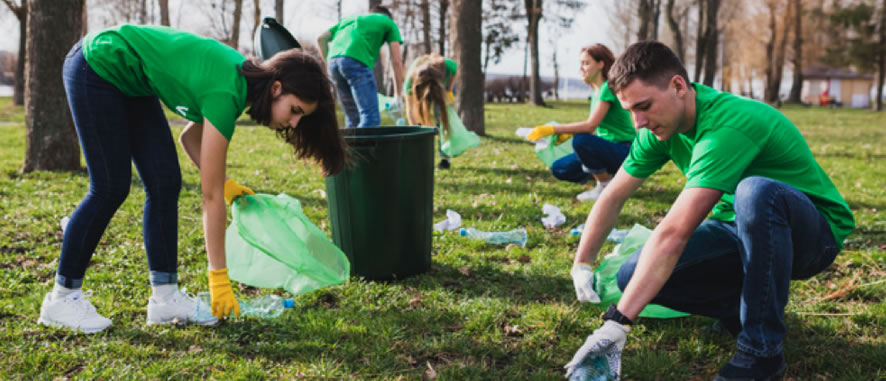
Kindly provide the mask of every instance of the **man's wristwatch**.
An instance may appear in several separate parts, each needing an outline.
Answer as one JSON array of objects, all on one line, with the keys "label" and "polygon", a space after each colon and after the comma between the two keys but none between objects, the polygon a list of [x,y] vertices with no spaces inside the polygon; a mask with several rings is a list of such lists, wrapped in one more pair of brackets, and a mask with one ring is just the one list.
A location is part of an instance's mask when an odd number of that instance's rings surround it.
[{"label": "man's wristwatch", "polygon": [[615,304],[610,304],[609,308],[602,317],[604,321],[608,320],[612,320],[622,325],[628,326],[632,326],[634,324],[633,321],[628,318],[618,311]]}]

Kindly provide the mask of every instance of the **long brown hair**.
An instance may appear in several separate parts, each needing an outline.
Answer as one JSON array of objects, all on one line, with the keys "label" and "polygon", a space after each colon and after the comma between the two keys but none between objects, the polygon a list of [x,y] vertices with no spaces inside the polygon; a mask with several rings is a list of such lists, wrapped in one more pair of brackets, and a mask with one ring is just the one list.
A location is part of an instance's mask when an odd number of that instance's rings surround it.
[{"label": "long brown hair", "polygon": [[[308,53],[298,49],[291,49],[276,54],[264,62],[253,59],[245,60],[238,70],[246,79],[247,85],[246,101],[249,106],[247,114],[258,123],[266,126],[271,123],[271,104],[281,95],[292,94],[304,101],[318,103],[314,112],[301,118],[297,125],[276,130],[278,136],[293,146],[297,159],[311,158],[321,163],[325,175],[333,175],[344,169],[348,161],[346,154],[347,147],[337,122],[332,88],[324,66]],[[272,93],[272,84],[278,80],[282,86],[282,92],[275,98]]]},{"label": "long brown hair", "polygon": [[609,72],[615,60],[614,54],[604,45],[598,43],[593,45],[588,46],[582,49],[582,53],[586,53],[598,62],[603,62],[604,65],[601,71],[604,81],[608,81],[609,77]]},{"label": "long brown hair", "polygon": [[434,126],[433,109],[437,108],[442,129],[445,133],[449,133],[449,122],[446,101],[447,92],[444,88],[445,72],[445,59],[436,53],[418,57],[412,71],[408,74],[411,78],[411,87],[408,91],[407,98],[408,111],[407,116],[411,124],[417,124],[427,126]]}]

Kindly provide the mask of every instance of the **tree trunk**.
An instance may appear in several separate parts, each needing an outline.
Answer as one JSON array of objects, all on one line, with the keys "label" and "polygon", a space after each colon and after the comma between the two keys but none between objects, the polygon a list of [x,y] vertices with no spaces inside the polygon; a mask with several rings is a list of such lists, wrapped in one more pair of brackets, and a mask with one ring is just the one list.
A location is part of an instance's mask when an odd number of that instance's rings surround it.
[{"label": "tree trunk", "polygon": [[558,64],[556,44],[552,42],[550,45],[554,47],[553,52],[552,61],[554,73],[553,74],[553,97],[555,100],[559,100],[558,89],[559,85]]},{"label": "tree trunk", "polygon": [[442,56],[446,56],[445,51],[445,47],[447,31],[446,25],[448,17],[449,0],[440,0],[439,21],[439,54]]},{"label": "tree trunk", "polygon": [[254,38],[257,28],[260,26],[261,22],[261,13],[260,0],[253,0],[254,6],[254,23],[251,36]]},{"label": "tree trunk", "polygon": [[26,54],[27,24],[27,20],[28,4],[27,0],[22,0],[21,5],[15,6],[11,1],[5,1],[11,12],[15,15],[19,22],[19,47],[17,55],[16,67],[14,77],[13,105],[20,106],[24,104],[25,94],[25,78],[24,74],[25,70]]},{"label": "tree trunk", "polygon": [[706,34],[704,80],[703,85],[712,87],[714,83],[714,79],[717,69],[717,59],[719,38],[720,34],[718,28],[718,14],[721,2],[720,0],[707,0],[707,5],[706,9],[707,13],[706,27],[705,36]]},{"label": "tree trunk", "polygon": [[376,6],[381,5],[381,0],[368,0],[369,9],[371,9]]},{"label": "tree trunk", "polygon": [[883,0],[881,6],[881,16],[879,28],[879,42],[880,40],[879,54],[878,81],[876,93],[875,108],[876,111],[883,111],[883,97],[884,77],[886,77],[886,0]]},{"label": "tree trunk", "polygon": [[459,63],[459,79],[456,83],[456,104],[462,120],[467,128],[485,137],[484,110],[484,75],[481,69],[482,15],[482,2],[474,0],[452,0],[453,9],[451,23],[450,44],[454,60]]},{"label": "tree trunk", "polygon": [[639,27],[637,35],[637,41],[649,40],[649,30],[653,15],[653,0],[639,0],[638,5]]},{"label": "tree trunk", "polygon": [[80,36],[81,38],[87,34],[88,32],[88,12],[87,1],[84,0],[82,5],[81,12],[81,29]]},{"label": "tree trunk", "polygon": [[236,51],[239,47],[240,29],[240,23],[242,12],[242,4],[243,0],[234,0],[234,6],[231,34],[229,43]]},{"label": "tree trunk", "polygon": [[529,21],[528,26],[529,47],[530,51],[531,79],[529,85],[530,95],[530,102],[535,105],[541,106],[545,105],[542,95],[541,88],[541,82],[539,70],[539,59],[538,36],[539,22],[542,15],[542,0],[524,0]]},{"label": "tree trunk", "polygon": [[148,24],[147,0],[140,0],[139,11],[139,23],[142,24]]},{"label": "tree trunk", "polygon": [[19,39],[19,49],[15,77],[13,100],[14,105],[24,105],[25,101],[25,84],[26,80],[25,75],[26,51],[27,31],[28,19],[27,15],[28,9],[27,0],[23,0],[22,5],[16,13],[21,13],[21,17],[19,17],[20,34]]},{"label": "tree trunk", "polygon": [[653,18],[653,24],[651,32],[651,40],[658,40],[659,21],[661,10],[660,11],[661,0],[655,0],[653,5],[654,9]]},{"label": "tree trunk", "polygon": [[793,81],[789,95],[788,102],[793,103],[802,103],[801,95],[803,83],[802,47],[803,43],[802,34],[802,2],[799,0],[792,0],[795,12],[795,17],[793,49],[794,50],[793,59]]},{"label": "tree trunk", "polygon": [[284,0],[275,0],[275,7],[274,5],[275,12],[275,16],[276,20],[279,24],[283,25],[284,21]]},{"label": "tree trunk", "polygon": [[[773,58],[771,81],[768,84],[768,98],[764,101],[771,103],[777,103],[780,99],[780,89],[783,76],[783,69],[785,57],[787,39],[791,27],[790,22],[786,22],[783,28],[782,38],[778,41],[778,45]],[[788,3],[788,7],[785,11],[785,15],[784,20],[791,20],[792,3]]]},{"label": "tree trunk", "polygon": [[169,5],[169,0],[158,0],[161,20],[161,25],[170,26]]},{"label": "tree trunk", "polygon": [[683,44],[683,36],[678,22],[674,13],[674,8],[675,0],[668,0],[666,7],[666,17],[668,25],[674,36],[676,53],[681,61],[685,63],[685,54]]},{"label": "tree trunk", "polygon": [[766,81],[764,91],[764,101],[768,102],[772,102],[773,98],[772,93],[772,83],[774,80],[774,64],[773,55],[775,51],[775,47],[777,36],[776,11],[776,7],[772,0],[770,0],[768,5],[770,18],[769,22],[770,32],[770,37],[766,44],[766,58],[765,77]]},{"label": "tree trunk", "polygon": [[697,0],[698,14],[698,24],[696,30],[696,43],[695,62],[694,75],[693,77],[695,82],[701,82],[701,74],[704,63],[704,51],[706,43],[705,28],[705,14],[704,10],[705,6],[705,0]]},{"label": "tree trunk", "polygon": [[26,51],[27,49],[25,110],[26,120],[26,151],[22,172],[30,172],[38,170],[75,170],[80,168],[80,155],[77,137],[72,123],[61,75],[64,59],[67,53],[79,38],[82,27],[81,13],[84,0],[72,0],[61,2],[54,0],[32,0],[29,5],[27,38]]},{"label": "tree trunk", "polygon": [[640,26],[638,31],[637,38],[638,41],[647,40],[657,40],[658,20],[660,13],[660,0],[639,0],[638,7],[638,13]]},{"label": "tree trunk", "polygon": [[422,0],[420,5],[420,9],[422,14],[422,21],[424,52],[425,54],[429,54],[432,52],[431,29],[432,27],[431,22],[430,7],[429,0]]}]

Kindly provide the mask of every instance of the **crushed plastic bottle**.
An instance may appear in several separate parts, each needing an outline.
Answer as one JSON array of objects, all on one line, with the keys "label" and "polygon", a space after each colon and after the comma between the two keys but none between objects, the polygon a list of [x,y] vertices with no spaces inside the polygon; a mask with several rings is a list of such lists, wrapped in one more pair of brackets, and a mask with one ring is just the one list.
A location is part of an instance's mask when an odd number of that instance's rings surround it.
[{"label": "crushed plastic bottle", "polygon": [[[276,295],[266,295],[251,299],[245,299],[237,298],[240,310],[240,317],[251,316],[267,319],[276,317],[282,314],[285,309],[293,308],[294,304],[293,299],[288,298],[284,299]],[[202,292],[197,295],[201,303],[197,303],[196,311],[197,319],[207,319],[212,316],[211,309],[211,298],[209,292]]]},{"label": "crushed plastic bottle", "polygon": [[592,355],[586,357],[573,371],[569,377],[569,381],[604,381],[615,380],[615,378],[611,377],[611,371],[607,359],[602,355]]},{"label": "crushed plastic bottle", "polygon": [[459,230],[461,236],[466,236],[470,238],[483,240],[491,244],[517,244],[524,247],[527,240],[527,231],[523,228],[516,229],[506,232],[488,232],[482,231],[472,228],[463,228]]},{"label": "crushed plastic bottle", "polygon": [[[630,229],[613,229],[607,236],[607,240],[617,243],[623,242],[625,238],[630,231]],[[580,224],[580,225],[570,230],[570,235],[581,235],[584,229],[585,224]]]}]

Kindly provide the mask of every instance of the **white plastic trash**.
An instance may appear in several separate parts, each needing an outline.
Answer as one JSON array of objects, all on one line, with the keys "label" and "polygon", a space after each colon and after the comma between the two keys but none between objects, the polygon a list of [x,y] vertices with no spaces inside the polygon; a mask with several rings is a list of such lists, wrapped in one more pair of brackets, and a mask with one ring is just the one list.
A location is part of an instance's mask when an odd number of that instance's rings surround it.
[{"label": "white plastic trash", "polygon": [[447,219],[434,224],[433,231],[456,230],[460,228],[461,224],[461,219],[460,215],[456,212],[451,210],[447,210]]},{"label": "white plastic trash", "polygon": [[563,224],[566,220],[566,218],[558,207],[554,206],[550,204],[544,204],[542,210],[545,215],[546,216],[541,218],[541,221],[546,228],[553,228]]}]

